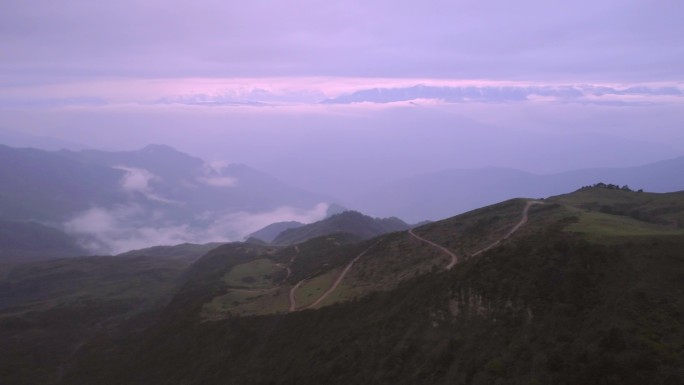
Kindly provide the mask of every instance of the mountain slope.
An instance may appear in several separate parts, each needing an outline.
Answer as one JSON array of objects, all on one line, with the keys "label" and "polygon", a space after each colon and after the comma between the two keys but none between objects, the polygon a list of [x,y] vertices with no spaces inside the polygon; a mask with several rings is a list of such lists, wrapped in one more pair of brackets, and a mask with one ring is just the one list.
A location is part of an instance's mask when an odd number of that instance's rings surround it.
[{"label": "mountain slope", "polygon": [[334,233],[347,233],[355,235],[362,239],[366,239],[386,233],[396,231],[407,230],[410,226],[399,219],[394,217],[390,218],[373,218],[354,211],[347,211],[314,223],[296,228],[291,228],[282,232],[273,240],[272,244],[283,245],[290,245],[303,242],[310,239]]},{"label": "mountain slope", "polygon": [[[671,222],[655,223],[682,208],[681,194],[652,194],[600,189],[586,189],[527,207],[526,200],[511,200],[417,228],[415,233],[464,257],[451,269],[446,269],[449,258],[443,251],[406,233],[389,234],[358,244],[339,243],[320,238],[282,249],[246,244],[225,245],[199,260],[192,269],[183,288],[167,308],[163,320],[145,332],[135,333],[111,345],[89,344],[79,356],[75,369],[62,382],[72,384],[98,383],[253,384],[344,384],[353,383],[408,384],[420,383],[509,384],[546,383],[581,384],[675,384],[684,380],[682,345],[684,341],[684,288],[680,279],[684,271],[684,229]],[[348,294],[315,310],[289,311],[281,304],[295,286],[317,297],[317,279],[348,265],[357,260],[339,291]],[[597,212],[614,220],[604,224],[612,229],[599,238],[577,229],[587,226],[586,217],[595,216],[594,205],[610,207],[626,203],[654,209],[651,223],[638,220],[634,226],[650,231],[638,233],[621,225],[635,218]],[[203,310],[217,296],[234,295],[223,303],[237,312],[208,320],[202,318]],[[234,279],[270,271],[282,272],[261,281]],[[321,257],[335,255],[323,264],[315,259],[316,249]],[[296,277],[301,269],[314,263],[318,267]],[[270,314],[267,308],[249,307],[257,303],[272,305]],[[252,287],[230,286],[230,282],[245,282]],[[254,316],[236,311],[252,309]],[[271,259],[273,270],[264,269]]]},{"label": "mountain slope", "polygon": [[223,244],[221,243],[214,243],[200,244],[184,243],[179,245],[169,246],[154,246],[149,248],[127,251],[116,256],[121,257],[153,257],[160,258],[177,259],[190,262],[193,262],[213,249]]},{"label": "mountain slope", "polygon": [[32,220],[59,223],[75,213],[94,206],[119,204],[126,201],[126,194],[120,190],[119,180],[125,174],[121,171],[70,158],[59,152],[50,152],[32,149],[18,149],[0,145],[0,215],[0,219],[13,220]]},{"label": "mountain slope", "polygon": [[288,221],[286,222],[279,222],[271,224],[247,236],[247,238],[255,238],[263,241],[268,243],[273,242],[276,237],[280,234],[286,230],[291,229],[295,229],[304,226],[304,224],[296,221]]},{"label": "mountain slope", "polygon": [[180,282],[179,278],[189,263],[182,261],[163,258],[129,257],[78,257],[28,263],[15,267],[0,277],[0,344],[2,348],[0,364],[0,376],[2,384],[51,384],[57,382],[70,363],[74,356],[87,341],[97,341],[102,335],[115,334],[121,328],[130,331],[149,326],[159,310],[165,306]]},{"label": "mountain slope", "polygon": [[4,263],[63,257],[70,257],[82,255],[86,255],[87,251],[77,244],[76,240],[65,233],[54,228],[45,226],[34,222],[21,222],[0,220],[0,262]]}]

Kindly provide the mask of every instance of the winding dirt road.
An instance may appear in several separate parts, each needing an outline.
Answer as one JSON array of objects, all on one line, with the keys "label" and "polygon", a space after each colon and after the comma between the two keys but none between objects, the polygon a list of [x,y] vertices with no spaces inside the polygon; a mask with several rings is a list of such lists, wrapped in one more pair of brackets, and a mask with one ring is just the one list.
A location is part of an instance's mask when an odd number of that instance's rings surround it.
[{"label": "winding dirt road", "polygon": [[417,235],[413,231],[413,229],[411,229],[408,231],[410,235],[419,240],[429,244],[434,247],[439,249],[451,257],[450,263],[446,266],[446,270],[450,269],[459,261],[460,257],[444,247]]},{"label": "winding dirt road", "polygon": [[[528,221],[528,214],[530,206],[537,204],[544,204],[540,201],[527,201],[522,213],[521,219],[505,236],[486,247],[472,254],[471,256],[477,256],[495,247],[505,240],[512,236],[517,231]],[[429,244],[439,249],[451,257],[451,261],[445,268],[445,270],[450,270],[461,258],[446,248],[415,234],[412,228],[408,233],[417,239]]]},{"label": "winding dirt road", "polygon": [[[294,297],[294,293],[305,280],[302,280],[290,289],[289,294],[289,312],[295,311],[296,307],[296,302]],[[291,257],[289,264],[287,267],[287,277],[283,281],[284,283],[291,274],[291,270],[290,266],[294,261],[296,257],[300,251],[299,246],[295,245],[296,254]]]},{"label": "winding dirt road", "polygon": [[[295,292],[307,279],[303,279],[290,289],[289,296],[289,312],[300,310],[313,308],[323,302],[330,294],[334,292],[350,270],[356,261],[362,257],[373,247],[380,242],[374,244],[362,252],[349,262],[341,273],[340,273],[331,287],[325,292],[315,301],[309,305],[299,309],[296,308]],[[524,225],[528,220],[528,213],[531,206],[537,204],[543,204],[543,202],[537,201],[527,201],[525,208],[523,210],[521,219],[505,236],[486,247],[474,253],[470,256],[476,256],[485,252],[493,248],[510,237]],[[442,251],[450,257],[450,261],[444,270],[450,270],[462,258],[446,248],[431,241],[416,235],[411,228],[408,233],[415,238],[432,246]],[[288,267],[288,278],[290,272]]]},{"label": "winding dirt road", "polygon": [[369,251],[375,244],[374,245],[365,250],[354,258],[353,260],[349,262],[345,268],[340,274],[335,281],[331,287],[324,293],[313,303],[305,308],[306,309],[312,308],[316,306],[326,299],[338,286],[340,284],[354,264],[357,261]]},{"label": "winding dirt road", "polygon": [[289,312],[293,312],[296,310],[295,291],[307,280],[303,280],[299,281],[296,285],[291,288],[289,292]]},{"label": "winding dirt road", "polygon": [[349,262],[341,273],[337,277],[335,281],[331,287],[325,292],[315,301],[311,304],[300,309],[296,309],[296,303],[294,295],[296,290],[307,280],[305,279],[299,281],[290,291],[290,312],[298,310],[308,309],[312,308],[316,306],[326,299],[332,292],[334,292],[350,270],[354,264],[356,262],[362,257],[373,247],[379,243],[375,243],[355,257],[352,261]]}]

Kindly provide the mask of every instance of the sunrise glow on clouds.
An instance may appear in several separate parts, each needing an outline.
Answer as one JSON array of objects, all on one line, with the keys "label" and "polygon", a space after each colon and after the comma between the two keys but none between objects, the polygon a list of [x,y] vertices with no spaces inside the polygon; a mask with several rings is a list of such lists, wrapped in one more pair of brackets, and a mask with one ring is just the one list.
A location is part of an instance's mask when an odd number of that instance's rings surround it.
[{"label": "sunrise glow on clouds", "polygon": [[[559,102],[568,101],[594,103],[612,102],[661,104],[684,102],[684,83],[674,82],[630,83],[581,83],[504,81],[396,78],[341,78],[297,77],[293,78],[239,78],[223,79],[205,78],[97,80],[36,86],[10,87],[0,90],[0,100],[12,100],[20,106],[29,107],[39,101],[41,106],[63,107],[85,105],[182,105],[238,107],[287,107],[318,104],[335,100],[334,104],[353,104],[360,108],[375,103],[395,105],[413,101],[455,102],[444,98],[434,91],[453,92],[460,89],[482,94],[481,98],[464,97],[457,102],[506,102],[511,100],[488,97],[487,93],[495,91],[522,93],[525,101],[536,102]],[[343,101],[344,97],[359,92],[371,92],[375,90],[390,91],[403,89],[406,95],[392,101],[363,100]],[[424,93],[412,98],[410,91],[420,87],[432,91],[432,95]]]}]

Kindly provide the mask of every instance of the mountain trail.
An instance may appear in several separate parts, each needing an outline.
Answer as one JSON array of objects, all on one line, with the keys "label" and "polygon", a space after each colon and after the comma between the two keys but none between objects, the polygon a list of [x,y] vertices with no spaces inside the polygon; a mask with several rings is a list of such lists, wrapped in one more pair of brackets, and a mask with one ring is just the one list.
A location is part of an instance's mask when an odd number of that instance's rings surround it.
[{"label": "mountain trail", "polygon": [[528,213],[529,209],[532,205],[539,204],[544,204],[544,202],[538,201],[527,201],[525,208],[523,210],[522,217],[520,221],[502,238],[496,241],[490,245],[472,254],[471,256],[476,256],[481,254],[499,245],[503,241],[509,238],[525,224],[527,223],[528,219]]},{"label": "mountain trail", "polygon": [[302,279],[304,280],[299,281],[296,285],[291,288],[289,292],[289,312],[293,312],[297,310],[296,307],[295,292],[306,280],[307,279]]},{"label": "mountain trail", "polygon": [[345,266],[344,270],[340,273],[331,287],[325,292],[315,301],[311,304],[300,309],[296,309],[296,304],[294,296],[296,290],[307,280],[305,279],[298,282],[290,291],[290,306],[289,311],[292,312],[298,310],[308,309],[312,308],[316,306],[326,299],[332,292],[334,292],[339,285],[343,280],[354,264],[356,262],[363,256],[373,247],[379,243],[375,243],[365,250],[358,255],[351,261]]},{"label": "mountain trail", "polygon": [[408,233],[415,238],[421,241],[429,244],[434,247],[439,249],[451,257],[449,264],[447,265],[445,269],[448,270],[450,269],[459,261],[460,257],[444,247],[437,244],[424,238],[419,236],[413,232],[413,229],[409,229]]},{"label": "mountain trail", "polygon": [[351,261],[348,264],[345,268],[340,274],[335,281],[331,287],[324,293],[313,303],[305,308],[306,309],[312,308],[316,306],[326,299],[331,293],[335,291],[335,290],[345,277],[356,261],[357,261],[368,252],[371,248],[377,244],[377,243],[365,250],[358,255]]},{"label": "mountain trail", "polygon": [[[538,201],[527,201],[524,209],[523,210],[521,219],[505,236],[486,247],[470,255],[473,256],[477,256],[495,247],[505,240],[512,236],[517,231],[528,221],[528,214],[530,206],[537,204],[544,204],[544,202]],[[461,258],[446,248],[415,234],[412,229],[408,231],[410,235],[419,240],[429,244],[439,249],[451,257],[449,264],[445,268],[445,270],[450,270]]]},{"label": "mountain trail", "polygon": [[[289,295],[290,306],[288,311],[293,312],[297,310],[310,309],[315,307],[324,301],[331,293],[335,291],[340,284],[356,262],[370,250],[374,246],[378,244],[376,243],[362,252],[346,265],[344,269],[338,276],[332,286],[315,301],[311,304],[300,309],[296,308],[295,294],[296,290],[307,280],[305,279],[301,280],[290,290]],[[522,213],[521,219],[505,236],[486,247],[474,253],[470,256],[476,256],[485,252],[493,248],[510,237],[522,227],[528,220],[528,213],[529,209],[532,205],[545,203],[540,201],[527,201]],[[459,262],[462,257],[457,255],[451,251],[444,247],[417,235],[411,229],[407,232],[415,238],[432,246],[442,251],[450,257],[450,261],[444,270],[450,270],[455,264]]]},{"label": "mountain trail", "polygon": [[[292,312],[296,310],[296,303],[294,295],[295,292],[299,287],[306,279],[300,281],[294,286],[290,289],[289,294],[289,312]],[[300,252],[299,246],[295,245],[295,249],[296,253],[291,258],[287,267],[287,277],[283,281],[284,283],[291,274],[291,270],[290,266],[294,261],[296,257]]]}]

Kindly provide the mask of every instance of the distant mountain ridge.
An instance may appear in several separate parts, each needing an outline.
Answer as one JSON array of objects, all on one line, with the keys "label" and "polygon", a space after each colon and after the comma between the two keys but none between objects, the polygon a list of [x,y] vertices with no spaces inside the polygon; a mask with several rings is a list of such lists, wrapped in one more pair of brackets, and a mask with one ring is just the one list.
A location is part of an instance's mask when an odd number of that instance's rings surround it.
[{"label": "distant mountain ridge", "polygon": [[408,230],[411,226],[396,217],[386,218],[373,218],[355,211],[346,211],[317,222],[295,228],[286,229],[273,239],[272,243],[278,245],[291,245],[299,243],[315,238],[331,234],[340,233],[347,233],[356,236],[361,240],[371,238],[383,234],[396,231]]},{"label": "distant mountain ridge", "polygon": [[359,197],[353,202],[353,206],[361,211],[380,216],[397,215],[411,222],[416,222],[427,219],[433,220],[464,212],[474,208],[519,196],[545,197],[575,190],[582,186],[603,182],[629,186],[651,192],[668,192],[684,190],[684,156],[636,167],[584,169],[555,174],[541,175],[518,170],[501,168],[463,169],[452,169],[439,172],[419,175],[399,180]]},{"label": "distant mountain ridge", "polygon": [[55,228],[46,226],[36,222],[24,222],[0,220],[0,262],[13,262],[39,260],[64,257],[72,257],[82,255],[86,255],[87,251],[77,244],[76,240],[65,233]]},{"label": "distant mountain ridge", "polygon": [[333,199],[289,185],[268,174],[241,164],[211,164],[164,145],[150,145],[140,150],[112,152],[94,150],[74,151],[48,151],[26,148],[21,149],[0,145],[0,220],[19,221],[33,221],[61,229],[74,236],[92,252],[103,253],[118,252],[152,246],[192,242],[199,243],[240,239],[256,226],[280,220],[303,218],[306,222],[322,218]]},{"label": "distant mountain ridge", "polygon": [[294,229],[299,228],[306,225],[302,223],[295,221],[288,221],[284,222],[279,222],[271,224],[247,236],[246,238],[255,238],[263,241],[269,243],[273,242],[281,233],[289,229]]}]

